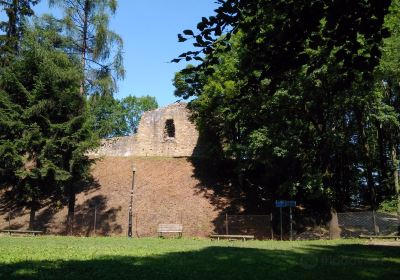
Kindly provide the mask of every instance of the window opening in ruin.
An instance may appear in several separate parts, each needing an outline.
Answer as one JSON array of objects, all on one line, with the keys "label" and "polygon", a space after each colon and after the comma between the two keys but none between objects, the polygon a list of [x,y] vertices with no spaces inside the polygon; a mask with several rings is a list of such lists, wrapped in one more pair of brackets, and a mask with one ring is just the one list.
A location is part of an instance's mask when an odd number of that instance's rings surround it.
[{"label": "window opening in ruin", "polygon": [[175,127],[174,120],[172,119],[167,119],[165,125],[164,134],[166,138],[175,138]]}]

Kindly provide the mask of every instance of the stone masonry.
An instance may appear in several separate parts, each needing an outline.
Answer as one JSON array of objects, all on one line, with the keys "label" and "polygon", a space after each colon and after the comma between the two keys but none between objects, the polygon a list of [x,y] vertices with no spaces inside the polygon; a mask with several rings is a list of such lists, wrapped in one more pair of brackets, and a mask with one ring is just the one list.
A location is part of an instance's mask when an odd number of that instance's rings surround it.
[{"label": "stone masonry", "polygon": [[145,112],[142,117],[139,125],[137,134],[125,137],[119,137],[103,140],[102,145],[98,150],[92,153],[92,155],[101,156],[121,156],[125,157],[132,156],[149,156],[184,157],[193,156],[196,147],[198,143],[199,134],[195,126],[190,120],[190,114],[186,103],[174,103],[166,107],[157,109],[152,111]]}]

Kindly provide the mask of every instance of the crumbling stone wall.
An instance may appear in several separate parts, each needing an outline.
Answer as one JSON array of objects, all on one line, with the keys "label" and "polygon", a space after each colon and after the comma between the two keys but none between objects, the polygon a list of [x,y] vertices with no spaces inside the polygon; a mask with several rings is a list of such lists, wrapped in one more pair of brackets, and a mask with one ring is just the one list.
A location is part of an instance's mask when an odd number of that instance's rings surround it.
[{"label": "crumbling stone wall", "polygon": [[199,134],[195,126],[190,120],[190,114],[186,103],[175,103],[165,107],[150,111],[144,113],[140,121],[137,134],[133,136],[115,138],[104,140],[101,147],[96,151],[90,154],[97,156],[157,156],[182,157],[193,156],[196,147],[198,143]]},{"label": "crumbling stone wall", "polygon": [[95,156],[109,156],[128,157],[133,155],[134,154],[134,150],[135,136],[127,136],[125,137],[117,137],[109,139],[102,140],[101,145],[97,150],[90,153],[90,155]]},{"label": "crumbling stone wall", "polygon": [[191,156],[197,144],[199,135],[195,126],[189,119],[189,112],[185,103],[176,103],[166,107],[144,113],[141,119],[136,137],[137,137],[135,145],[135,155],[140,156]]}]

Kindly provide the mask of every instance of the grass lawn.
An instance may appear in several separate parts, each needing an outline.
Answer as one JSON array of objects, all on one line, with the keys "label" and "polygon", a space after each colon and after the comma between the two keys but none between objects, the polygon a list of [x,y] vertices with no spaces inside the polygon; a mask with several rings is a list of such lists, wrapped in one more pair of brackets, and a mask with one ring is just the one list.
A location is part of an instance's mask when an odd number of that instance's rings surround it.
[{"label": "grass lawn", "polygon": [[361,240],[296,242],[260,241],[237,242],[182,239],[154,239],[100,238],[38,237],[0,237],[0,280],[27,279],[92,279],[96,280],[105,279],[183,279],[187,280],[198,279],[293,279],[337,279],[341,280],[374,279],[400,279],[400,247],[388,246],[367,246]]}]

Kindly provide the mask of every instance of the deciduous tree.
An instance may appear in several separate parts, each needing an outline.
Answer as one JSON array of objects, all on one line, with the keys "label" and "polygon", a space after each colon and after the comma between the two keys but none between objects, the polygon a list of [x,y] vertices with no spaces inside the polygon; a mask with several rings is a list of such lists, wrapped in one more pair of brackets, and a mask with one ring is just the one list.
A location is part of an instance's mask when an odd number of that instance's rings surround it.
[{"label": "deciduous tree", "polygon": [[[310,199],[320,198],[328,206],[340,210],[354,198],[354,194],[367,193],[369,197],[363,200],[375,207],[377,178],[376,149],[372,120],[374,115],[384,114],[383,106],[375,106],[381,101],[374,91],[374,71],[380,60],[382,40],[390,34],[383,23],[391,1],[334,1],[312,0],[307,1],[233,0],[220,0],[215,15],[205,18],[197,25],[198,33],[186,29],[178,37],[180,41],[194,40],[194,50],[184,53],[173,62],[200,60],[197,66],[188,68],[176,76],[177,95],[185,98],[196,97],[191,103],[200,128],[212,129],[224,151],[224,155],[234,159],[242,165],[238,170],[256,171],[264,179],[248,184],[264,190],[276,185],[275,197],[300,197]],[[274,197],[269,196],[271,203]]]}]

